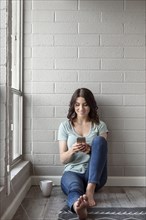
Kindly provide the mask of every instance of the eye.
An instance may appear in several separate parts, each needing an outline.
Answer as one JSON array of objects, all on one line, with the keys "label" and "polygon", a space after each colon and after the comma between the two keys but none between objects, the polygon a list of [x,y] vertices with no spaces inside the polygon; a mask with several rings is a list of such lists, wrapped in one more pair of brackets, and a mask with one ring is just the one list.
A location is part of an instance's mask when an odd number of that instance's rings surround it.
[{"label": "eye", "polygon": [[84,103],[85,108],[87,106],[89,105],[86,103]]},{"label": "eye", "polygon": [[79,103],[75,103],[75,105],[76,107],[80,105]]}]

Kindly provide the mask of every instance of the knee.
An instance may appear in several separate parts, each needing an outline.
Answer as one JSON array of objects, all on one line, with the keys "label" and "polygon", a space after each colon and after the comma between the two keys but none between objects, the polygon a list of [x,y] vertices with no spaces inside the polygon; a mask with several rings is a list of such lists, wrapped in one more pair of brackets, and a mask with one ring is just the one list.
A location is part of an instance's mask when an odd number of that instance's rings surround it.
[{"label": "knee", "polygon": [[100,145],[107,145],[107,142],[105,138],[101,136],[97,136],[93,139],[93,143]]},{"label": "knee", "polygon": [[101,149],[99,148],[106,150],[107,150],[107,142],[105,138],[101,136],[96,136],[93,140],[92,144],[92,148],[96,147],[94,148],[98,149],[96,148]]}]

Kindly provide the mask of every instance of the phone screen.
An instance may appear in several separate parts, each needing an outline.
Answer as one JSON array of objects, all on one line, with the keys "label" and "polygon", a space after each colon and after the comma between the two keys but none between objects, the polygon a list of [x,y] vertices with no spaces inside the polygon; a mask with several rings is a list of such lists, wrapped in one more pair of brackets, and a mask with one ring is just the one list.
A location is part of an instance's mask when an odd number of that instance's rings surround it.
[{"label": "phone screen", "polygon": [[77,143],[86,143],[86,141],[85,137],[78,137],[77,139]]}]

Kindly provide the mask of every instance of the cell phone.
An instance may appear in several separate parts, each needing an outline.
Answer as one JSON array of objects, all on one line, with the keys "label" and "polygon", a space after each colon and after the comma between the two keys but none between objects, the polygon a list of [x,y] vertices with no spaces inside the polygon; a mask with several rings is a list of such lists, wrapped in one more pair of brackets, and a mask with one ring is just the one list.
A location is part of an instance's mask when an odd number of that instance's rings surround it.
[{"label": "cell phone", "polygon": [[77,139],[77,143],[86,143],[86,141],[85,137],[78,137]]}]

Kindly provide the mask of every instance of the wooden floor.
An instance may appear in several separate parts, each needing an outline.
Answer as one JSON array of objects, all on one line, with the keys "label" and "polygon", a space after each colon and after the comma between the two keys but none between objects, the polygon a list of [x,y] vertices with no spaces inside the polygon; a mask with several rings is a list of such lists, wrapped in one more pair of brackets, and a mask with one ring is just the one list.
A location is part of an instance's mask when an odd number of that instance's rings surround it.
[{"label": "wooden floor", "polygon": [[[39,186],[32,186],[26,196],[22,203],[18,209],[12,220],[57,220],[58,213],[61,208],[66,204],[66,197],[58,186],[54,186],[50,197],[48,198],[43,197],[40,190]],[[146,188],[140,187],[134,188],[136,187],[106,187],[108,186],[104,187],[94,195],[97,202],[97,206],[100,207],[146,207]]]}]

